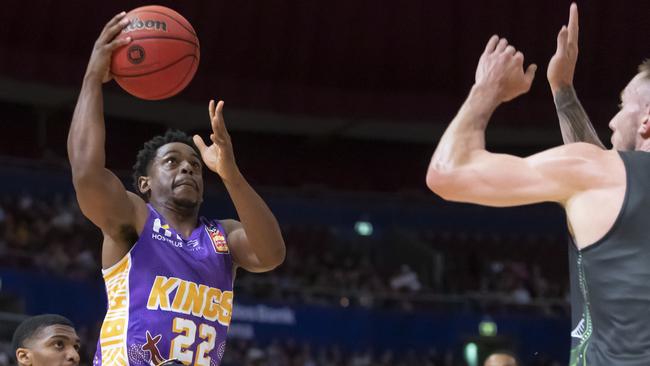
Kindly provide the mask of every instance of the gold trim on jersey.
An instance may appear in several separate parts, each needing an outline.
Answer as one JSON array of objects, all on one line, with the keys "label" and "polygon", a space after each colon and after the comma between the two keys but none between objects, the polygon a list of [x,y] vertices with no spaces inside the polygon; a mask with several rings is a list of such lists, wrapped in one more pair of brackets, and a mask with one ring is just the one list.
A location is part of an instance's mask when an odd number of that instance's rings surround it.
[{"label": "gold trim on jersey", "polygon": [[131,267],[131,255],[128,254],[103,274],[106,287],[108,300],[108,310],[101,328],[100,335],[100,341],[102,360],[102,364],[107,365],[125,366],[128,365],[128,358],[126,341],[127,337],[129,302],[129,275]]}]

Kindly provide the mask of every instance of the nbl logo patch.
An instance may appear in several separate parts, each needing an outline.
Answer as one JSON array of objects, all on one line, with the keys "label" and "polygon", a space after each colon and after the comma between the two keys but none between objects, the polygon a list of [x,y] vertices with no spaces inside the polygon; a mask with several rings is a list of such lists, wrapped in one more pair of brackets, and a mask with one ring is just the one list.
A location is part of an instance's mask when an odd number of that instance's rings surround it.
[{"label": "nbl logo patch", "polygon": [[219,229],[219,228],[212,224],[208,224],[210,225],[206,225],[206,230],[209,235],[214,249],[216,253],[220,253],[224,254],[229,252],[225,237]]}]

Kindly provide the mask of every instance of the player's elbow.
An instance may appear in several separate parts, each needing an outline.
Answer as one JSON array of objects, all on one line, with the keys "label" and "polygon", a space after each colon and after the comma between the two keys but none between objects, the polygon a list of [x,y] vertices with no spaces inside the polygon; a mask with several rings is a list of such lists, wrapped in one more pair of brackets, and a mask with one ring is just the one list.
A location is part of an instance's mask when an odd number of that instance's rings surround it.
[{"label": "player's elbow", "polygon": [[457,175],[455,172],[448,170],[437,169],[433,167],[429,167],[426,176],[426,185],[430,190],[445,200],[454,200],[454,194],[457,190]]},{"label": "player's elbow", "polygon": [[271,257],[268,261],[268,264],[271,269],[274,269],[278,267],[282,264],[283,264],[286,258],[286,248],[283,239],[276,249]]},{"label": "player's elbow", "polygon": [[275,247],[272,251],[266,254],[263,258],[260,256],[258,257],[259,263],[250,272],[256,272],[258,273],[271,271],[275,269],[285,262],[286,254],[286,249],[283,239]]}]

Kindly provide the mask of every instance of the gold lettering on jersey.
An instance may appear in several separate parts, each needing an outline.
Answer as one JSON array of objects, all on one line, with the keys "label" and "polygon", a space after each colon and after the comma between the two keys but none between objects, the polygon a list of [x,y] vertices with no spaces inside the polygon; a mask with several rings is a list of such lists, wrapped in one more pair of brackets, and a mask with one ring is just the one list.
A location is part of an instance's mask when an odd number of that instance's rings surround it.
[{"label": "gold lettering on jersey", "polygon": [[214,288],[210,288],[206,295],[206,303],[204,309],[204,316],[207,320],[212,321],[217,320],[220,310],[220,304],[222,296],[221,290]]},{"label": "gold lettering on jersey", "polygon": [[181,312],[180,309],[185,297],[187,288],[187,281],[181,281],[174,297],[172,305],[172,311],[177,312]]},{"label": "gold lettering on jersey", "polygon": [[189,314],[191,310],[192,315],[197,316],[203,316],[203,305],[205,302],[205,294],[209,286],[201,285],[197,286],[194,282],[189,282],[186,298],[181,310],[184,313]]},{"label": "gold lettering on jersey", "polygon": [[233,292],[231,291],[227,291],[223,293],[220,303],[220,310],[218,319],[219,323],[223,324],[225,323],[229,323],[232,316],[232,312]]},{"label": "gold lettering on jersey", "polygon": [[147,308],[151,310],[155,310],[159,308],[162,310],[170,311],[169,295],[178,285],[181,280],[173,277],[169,278],[162,276],[157,276],[151,289],[149,299],[147,304]]},{"label": "gold lettering on jersey", "polygon": [[205,319],[209,321],[218,321],[221,325],[229,326],[232,317],[233,295],[232,291],[222,291],[219,289],[197,284],[193,282],[172,277],[168,278],[164,276],[157,276],[154,281],[150,293],[147,305],[148,310],[161,310],[184,314],[191,314]]}]

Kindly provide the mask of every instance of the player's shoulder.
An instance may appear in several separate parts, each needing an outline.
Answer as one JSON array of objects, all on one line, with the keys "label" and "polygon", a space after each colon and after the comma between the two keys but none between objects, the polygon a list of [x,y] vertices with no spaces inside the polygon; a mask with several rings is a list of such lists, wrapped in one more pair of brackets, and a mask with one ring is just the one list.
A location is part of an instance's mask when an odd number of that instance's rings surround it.
[{"label": "player's shoulder", "polygon": [[617,154],[616,151],[603,149],[603,148],[594,144],[583,142],[577,142],[560,146],[559,148],[563,153],[578,156],[585,157],[602,158],[611,155]]},{"label": "player's shoulder", "polygon": [[559,146],[531,156],[531,161],[544,162],[550,162],[561,165],[565,164],[573,166],[578,165],[598,165],[605,164],[614,160],[620,160],[619,154],[614,150],[606,150],[599,146],[593,144],[581,142],[578,142]]},{"label": "player's shoulder", "polygon": [[587,143],[573,143],[556,147],[534,155],[528,158],[529,164],[545,177],[580,190],[597,188],[603,185],[610,185],[612,179],[616,180],[623,172],[623,163],[617,151],[604,149],[598,146]]}]

